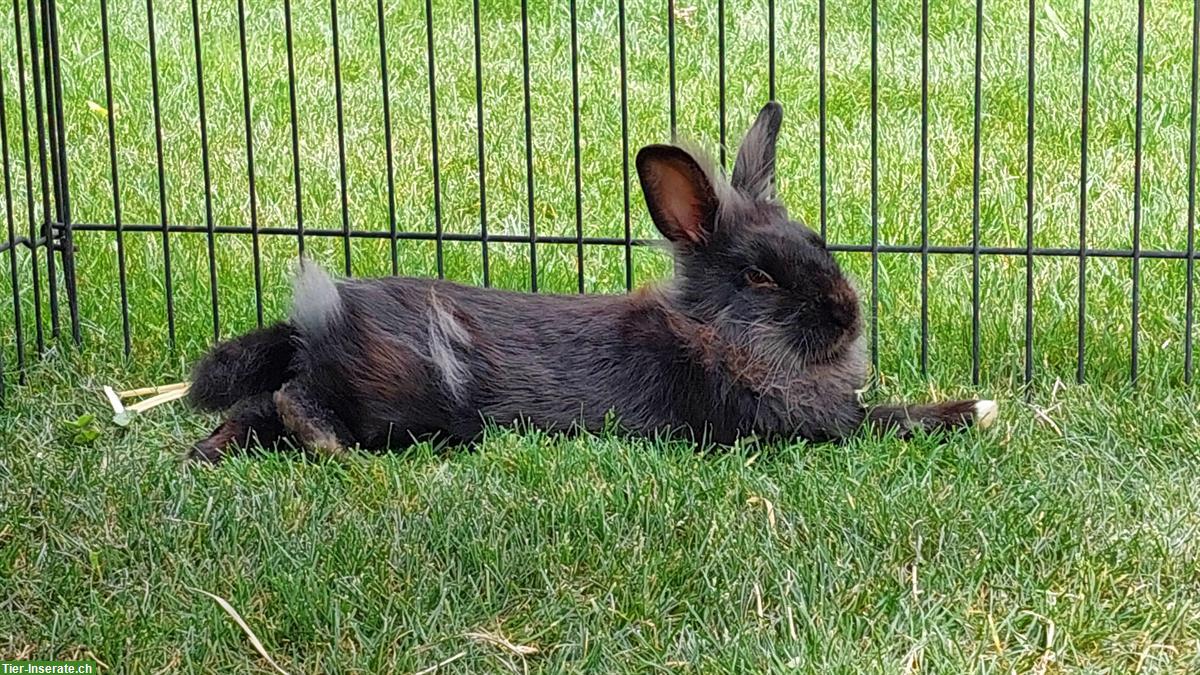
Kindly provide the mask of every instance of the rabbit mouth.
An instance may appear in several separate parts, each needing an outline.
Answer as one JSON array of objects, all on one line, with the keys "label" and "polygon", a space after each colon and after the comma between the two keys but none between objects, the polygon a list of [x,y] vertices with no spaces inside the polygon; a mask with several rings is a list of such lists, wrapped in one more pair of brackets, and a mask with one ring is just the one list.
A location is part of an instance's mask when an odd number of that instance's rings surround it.
[{"label": "rabbit mouth", "polygon": [[798,341],[802,361],[812,364],[824,364],[844,359],[847,354],[859,348],[862,342],[862,332],[860,323],[855,321],[846,326],[831,326],[814,336],[812,331],[808,330],[803,331]]}]

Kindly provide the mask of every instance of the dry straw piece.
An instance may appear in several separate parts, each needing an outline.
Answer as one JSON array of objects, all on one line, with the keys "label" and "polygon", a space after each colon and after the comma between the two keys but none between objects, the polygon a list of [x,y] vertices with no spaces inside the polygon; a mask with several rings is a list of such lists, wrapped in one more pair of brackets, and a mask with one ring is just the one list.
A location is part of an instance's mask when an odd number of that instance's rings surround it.
[{"label": "dry straw piece", "polygon": [[223,598],[207,591],[197,588],[188,588],[194,592],[202,594],[216,601],[220,606],[234,621],[242,630],[257,653],[262,657],[278,672],[283,675],[289,674],[273,660],[257,636],[231,604]]},{"label": "dry straw piece", "polygon": [[[113,422],[120,426],[127,426],[134,415],[143,413],[160,405],[185,397],[190,390],[190,381],[171,384],[139,388],[117,392],[110,386],[103,386],[103,392],[113,412]],[[149,397],[126,406],[124,400],[144,397]]]}]

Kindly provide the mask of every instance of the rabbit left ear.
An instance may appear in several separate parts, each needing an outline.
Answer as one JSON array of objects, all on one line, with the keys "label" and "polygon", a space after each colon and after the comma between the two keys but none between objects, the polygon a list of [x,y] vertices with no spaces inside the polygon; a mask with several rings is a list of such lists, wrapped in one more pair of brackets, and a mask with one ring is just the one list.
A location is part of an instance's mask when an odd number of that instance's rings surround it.
[{"label": "rabbit left ear", "polygon": [[718,209],[718,201],[713,187],[705,171],[689,153],[679,147],[664,145],[652,145],[641,148],[636,159],[636,166],[648,209],[655,225],[670,242],[692,246],[702,245],[713,231]]},{"label": "rabbit left ear", "polygon": [[782,120],[782,108],[780,104],[770,100],[762,109],[741,144],[731,179],[732,186],[754,198],[763,199],[770,199],[774,197],[776,144]]}]

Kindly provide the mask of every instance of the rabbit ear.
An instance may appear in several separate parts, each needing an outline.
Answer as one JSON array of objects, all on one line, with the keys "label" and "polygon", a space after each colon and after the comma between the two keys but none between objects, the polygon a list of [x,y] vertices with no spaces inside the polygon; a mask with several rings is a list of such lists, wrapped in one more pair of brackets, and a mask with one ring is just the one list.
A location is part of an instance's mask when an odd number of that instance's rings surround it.
[{"label": "rabbit ear", "polygon": [[718,201],[712,184],[706,173],[693,156],[679,147],[664,145],[650,145],[641,149],[635,160],[641,185],[652,220],[663,235],[673,243],[695,245],[704,243],[713,230],[717,213]]},{"label": "rabbit ear", "polygon": [[762,109],[742,142],[737,157],[731,180],[733,187],[755,198],[769,199],[774,197],[776,143],[782,120],[782,107],[776,101],[770,101]]}]

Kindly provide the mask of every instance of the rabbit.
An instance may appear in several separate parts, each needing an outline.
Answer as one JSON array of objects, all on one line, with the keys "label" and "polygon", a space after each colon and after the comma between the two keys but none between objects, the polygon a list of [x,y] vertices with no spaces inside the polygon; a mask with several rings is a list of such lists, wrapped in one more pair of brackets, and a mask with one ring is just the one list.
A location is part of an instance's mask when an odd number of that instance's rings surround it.
[{"label": "rabbit", "polygon": [[228,452],[287,441],[314,454],[338,454],[350,446],[383,451],[435,436],[453,443],[471,443],[490,424],[523,424],[551,432],[611,429],[611,413],[625,432],[727,445],[749,435],[766,440],[834,441],[867,429],[907,437],[916,432],[989,425],[996,416],[995,402],[970,400],[922,405],[863,406],[858,394],[867,381],[868,367],[858,295],[819,235],[790,217],[775,192],[775,148],[782,121],[782,106],[771,101],[763,107],[741,145],[729,179],[700,152],[675,145],[648,145],[637,152],[636,169],[651,219],[673,250],[675,278],[625,295],[548,295],[478,288],[439,280],[400,277],[334,281],[317,266],[301,260],[289,319],[216,346],[195,368],[189,401],[198,409],[227,411],[224,423],[190,450],[193,459],[216,463]]}]

